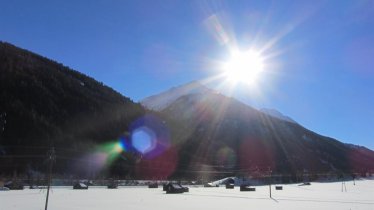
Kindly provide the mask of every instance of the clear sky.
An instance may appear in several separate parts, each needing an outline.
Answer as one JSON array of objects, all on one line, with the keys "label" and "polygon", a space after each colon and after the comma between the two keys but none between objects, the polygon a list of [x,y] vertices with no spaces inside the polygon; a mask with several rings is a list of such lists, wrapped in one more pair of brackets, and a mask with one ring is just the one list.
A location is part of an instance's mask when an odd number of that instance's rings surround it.
[{"label": "clear sky", "polygon": [[321,134],[346,142],[363,145],[374,150],[374,1],[370,0],[347,1],[343,0],[309,1],[263,1],[237,0],[219,1],[193,0],[189,1],[177,0],[67,0],[63,1],[51,0],[0,0],[0,39],[40,54],[86,74],[102,82],[135,101],[189,81],[211,78],[220,73],[219,69],[220,63],[228,59],[230,46],[234,45],[243,50],[251,48],[263,49],[262,53],[265,58],[265,68],[255,85],[237,85],[231,92],[234,97],[257,108],[274,108],[289,116],[307,128]]}]

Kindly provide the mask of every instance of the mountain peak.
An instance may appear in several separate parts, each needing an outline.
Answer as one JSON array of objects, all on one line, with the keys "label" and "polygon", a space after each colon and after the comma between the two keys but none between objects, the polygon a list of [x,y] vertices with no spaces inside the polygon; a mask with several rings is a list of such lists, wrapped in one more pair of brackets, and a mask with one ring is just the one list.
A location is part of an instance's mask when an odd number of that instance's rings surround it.
[{"label": "mountain peak", "polygon": [[204,85],[199,81],[193,81],[191,82],[180,86],[174,87],[164,92],[146,98],[140,101],[141,104],[149,109],[157,111],[160,111],[164,109],[172,103],[182,96],[194,94],[215,94],[218,92],[211,89]]},{"label": "mountain peak", "polygon": [[294,123],[298,123],[295,121],[291,118],[283,114],[277,110],[273,109],[265,108],[260,109],[261,112],[276,118],[289,122]]}]

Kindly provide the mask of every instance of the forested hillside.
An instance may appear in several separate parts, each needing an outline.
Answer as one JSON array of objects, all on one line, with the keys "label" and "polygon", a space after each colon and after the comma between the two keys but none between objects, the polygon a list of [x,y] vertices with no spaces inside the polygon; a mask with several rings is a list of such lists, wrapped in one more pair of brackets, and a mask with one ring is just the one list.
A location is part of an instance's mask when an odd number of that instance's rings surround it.
[{"label": "forested hillside", "polygon": [[[17,169],[21,172],[27,167],[38,169],[49,147],[54,146],[59,157],[68,157],[73,158],[89,150],[99,143],[103,143],[117,138],[126,132],[130,123],[146,112],[142,106],[123,96],[109,87],[85,75],[56,62],[28,51],[16,47],[11,44],[0,42],[0,110],[1,116],[0,120],[4,128],[0,133],[0,151],[3,156],[0,163],[1,172],[8,172]],[[59,160],[59,166],[64,170],[63,160]],[[29,158],[20,158],[20,156]]]}]

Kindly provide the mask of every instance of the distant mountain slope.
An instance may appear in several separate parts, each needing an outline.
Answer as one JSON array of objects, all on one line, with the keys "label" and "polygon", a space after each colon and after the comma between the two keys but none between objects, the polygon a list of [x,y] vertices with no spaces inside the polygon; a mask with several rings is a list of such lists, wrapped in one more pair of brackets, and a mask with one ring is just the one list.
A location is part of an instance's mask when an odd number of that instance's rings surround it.
[{"label": "distant mountain slope", "polygon": [[[99,82],[83,74],[41,56],[6,43],[0,42],[0,113],[3,113],[4,131],[0,131],[0,147],[1,153],[8,155],[20,154],[25,155],[45,155],[46,149],[52,145],[60,149],[64,148],[77,151],[84,152],[97,143],[115,139],[128,129],[128,125],[135,119],[145,113],[144,108]],[[27,163],[21,163],[16,160],[11,160],[6,166],[12,165],[21,168]]]},{"label": "distant mountain slope", "polygon": [[[374,152],[370,150],[360,151],[331,138],[319,135],[301,126],[293,121],[285,120],[278,116],[274,117],[270,114],[266,114],[236,100],[215,92],[206,90],[198,86],[205,91],[189,93],[185,91],[185,86],[175,88],[155,96],[147,98],[157,102],[161,98],[168,98],[168,93],[182,92],[179,98],[173,96],[173,102],[168,104],[161,112],[171,128],[173,141],[179,146],[179,169],[180,175],[187,176],[195,172],[208,171],[212,173],[230,173],[245,176],[258,173],[263,174],[270,170],[276,173],[288,174],[293,173],[317,173],[362,172],[374,168]],[[147,100],[147,104],[152,104],[151,100]]]}]

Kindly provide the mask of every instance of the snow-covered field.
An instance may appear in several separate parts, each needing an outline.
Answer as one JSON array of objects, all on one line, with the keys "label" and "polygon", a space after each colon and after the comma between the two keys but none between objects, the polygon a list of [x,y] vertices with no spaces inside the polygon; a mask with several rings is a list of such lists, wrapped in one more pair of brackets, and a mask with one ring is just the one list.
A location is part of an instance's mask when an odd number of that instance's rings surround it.
[{"label": "snow-covered field", "polygon": [[[166,194],[162,191],[162,187],[155,189],[149,189],[145,187],[121,187],[118,189],[107,189],[103,187],[91,187],[87,190],[73,190],[72,187],[54,187],[51,192],[48,209],[55,210],[82,210],[86,209],[93,210],[121,210],[128,209],[132,210],[141,209],[164,210],[170,209],[181,210],[193,210],[202,209],[206,210],[210,209],[214,210],[225,209],[237,210],[260,209],[285,209],[289,210],[294,209],[302,210],[313,209],[326,209],[330,210],[339,209],[369,209],[374,210],[374,180],[356,181],[356,186],[351,182],[346,182],[346,191],[342,189],[342,183],[337,182],[333,183],[313,183],[309,186],[299,186],[295,184],[289,185],[283,185],[283,191],[276,191],[273,186],[272,191],[273,199],[269,198],[269,186],[257,186],[255,192],[240,192],[238,186],[233,189],[225,189],[225,187],[214,188],[190,187],[190,192],[182,194]],[[0,210],[40,210],[44,209],[46,190],[29,189],[18,191],[0,191]]]}]

